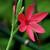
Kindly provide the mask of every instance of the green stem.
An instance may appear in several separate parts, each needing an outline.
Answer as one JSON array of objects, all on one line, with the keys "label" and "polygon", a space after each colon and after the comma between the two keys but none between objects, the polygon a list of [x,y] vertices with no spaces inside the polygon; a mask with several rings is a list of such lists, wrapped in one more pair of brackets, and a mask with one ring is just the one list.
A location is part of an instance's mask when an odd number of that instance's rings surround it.
[{"label": "green stem", "polygon": [[6,50],[9,50],[9,48],[11,45],[12,40],[14,35],[13,33],[13,29],[14,27],[13,26],[14,24],[12,20],[12,26],[11,33],[8,43]]},{"label": "green stem", "polygon": [[9,50],[9,48],[11,44],[14,34],[13,35],[14,23],[14,15],[13,13],[12,21],[12,25],[10,37],[8,43],[7,48],[6,46],[6,50]]},{"label": "green stem", "polygon": [[11,35],[9,39],[8,44],[6,50],[9,50],[10,45],[11,47],[12,38],[13,40],[13,35]]},{"label": "green stem", "polygon": [[[11,31],[10,38],[8,42],[8,44],[6,50],[9,50],[9,48],[11,44],[14,34],[17,32],[18,28],[14,30],[14,29],[17,24],[16,25],[18,18],[18,17],[17,13],[15,15],[13,11],[12,22],[12,27]],[[20,9],[19,5],[20,7],[20,1],[22,5],[22,1],[20,0],[18,2],[18,3],[17,7],[19,7]],[[20,12],[20,13],[23,12],[24,7],[23,7]],[[18,12],[17,10],[18,13],[19,9],[17,8]],[[16,16],[16,20],[15,18]]]}]

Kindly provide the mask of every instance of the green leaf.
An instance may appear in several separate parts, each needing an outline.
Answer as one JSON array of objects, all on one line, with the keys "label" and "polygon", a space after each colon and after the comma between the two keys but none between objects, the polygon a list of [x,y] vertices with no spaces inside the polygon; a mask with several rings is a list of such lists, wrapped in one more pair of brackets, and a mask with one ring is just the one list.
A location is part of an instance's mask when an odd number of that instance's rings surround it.
[{"label": "green leaf", "polygon": [[19,13],[19,14],[23,12],[24,8],[25,7],[22,7]]},{"label": "green leaf", "polygon": [[22,0],[18,0],[16,11],[16,12],[18,15],[20,11],[22,6]]}]

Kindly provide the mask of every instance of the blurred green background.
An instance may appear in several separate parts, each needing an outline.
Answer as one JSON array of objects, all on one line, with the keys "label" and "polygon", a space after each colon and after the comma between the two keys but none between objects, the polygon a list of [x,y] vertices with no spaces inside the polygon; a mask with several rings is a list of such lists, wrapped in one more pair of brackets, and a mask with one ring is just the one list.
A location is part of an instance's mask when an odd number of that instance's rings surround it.
[{"label": "blurred green background", "polygon": [[[47,17],[39,24],[42,25],[46,31],[47,32],[42,35],[40,35],[40,39],[44,39],[50,37],[50,0],[23,0],[24,5],[25,9],[31,4],[35,3],[36,4],[36,8],[37,12],[48,12],[49,13]],[[12,14],[12,10],[13,0],[0,0],[0,22],[1,24],[0,25],[4,24],[6,27],[7,29],[8,27],[10,31],[11,26]],[[5,49],[7,45],[8,39],[10,38],[7,37],[6,39],[4,36],[5,34],[0,32],[0,50],[5,50]],[[46,40],[44,43],[45,45],[43,45],[41,50],[50,50],[50,43],[47,43],[45,44]],[[24,45],[21,45],[20,50],[35,50],[33,49],[32,49]],[[12,44],[12,48],[14,44],[15,43],[13,39]],[[24,34],[24,37],[22,38],[26,38],[28,36]],[[3,34],[4,34],[4,35],[3,36]],[[16,47],[17,47],[17,46],[16,45]],[[17,50],[17,49],[16,48],[16,50]]]}]

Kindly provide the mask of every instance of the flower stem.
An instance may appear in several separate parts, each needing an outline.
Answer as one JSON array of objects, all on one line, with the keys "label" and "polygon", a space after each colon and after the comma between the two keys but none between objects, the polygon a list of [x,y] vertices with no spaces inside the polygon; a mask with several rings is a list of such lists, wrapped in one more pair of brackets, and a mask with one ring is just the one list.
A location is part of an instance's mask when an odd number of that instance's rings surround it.
[{"label": "flower stem", "polygon": [[13,28],[14,24],[12,20],[12,27],[10,37],[8,43],[6,50],[9,50],[9,48],[11,45],[12,40],[14,35],[13,32],[13,30],[14,26]]},{"label": "flower stem", "polygon": [[14,15],[13,13],[12,21],[12,25],[10,37],[8,43],[7,48],[6,46],[6,50],[9,50],[9,48],[11,44],[14,34],[13,35],[14,23]]},{"label": "flower stem", "polygon": [[9,39],[8,44],[6,50],[9,50],[10,45],[11,47],[12,38],[13,40],[13,35],[11,35]]}]

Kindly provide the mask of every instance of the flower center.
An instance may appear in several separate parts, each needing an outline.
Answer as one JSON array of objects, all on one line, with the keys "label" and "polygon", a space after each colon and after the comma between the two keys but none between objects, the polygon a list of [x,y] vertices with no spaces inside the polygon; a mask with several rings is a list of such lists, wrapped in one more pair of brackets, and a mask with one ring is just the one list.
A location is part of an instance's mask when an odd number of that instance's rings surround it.
[{"label": "flower center", "polygon": [[28,19],[26,22],[26,25],[29,25],[30,21]]}]

